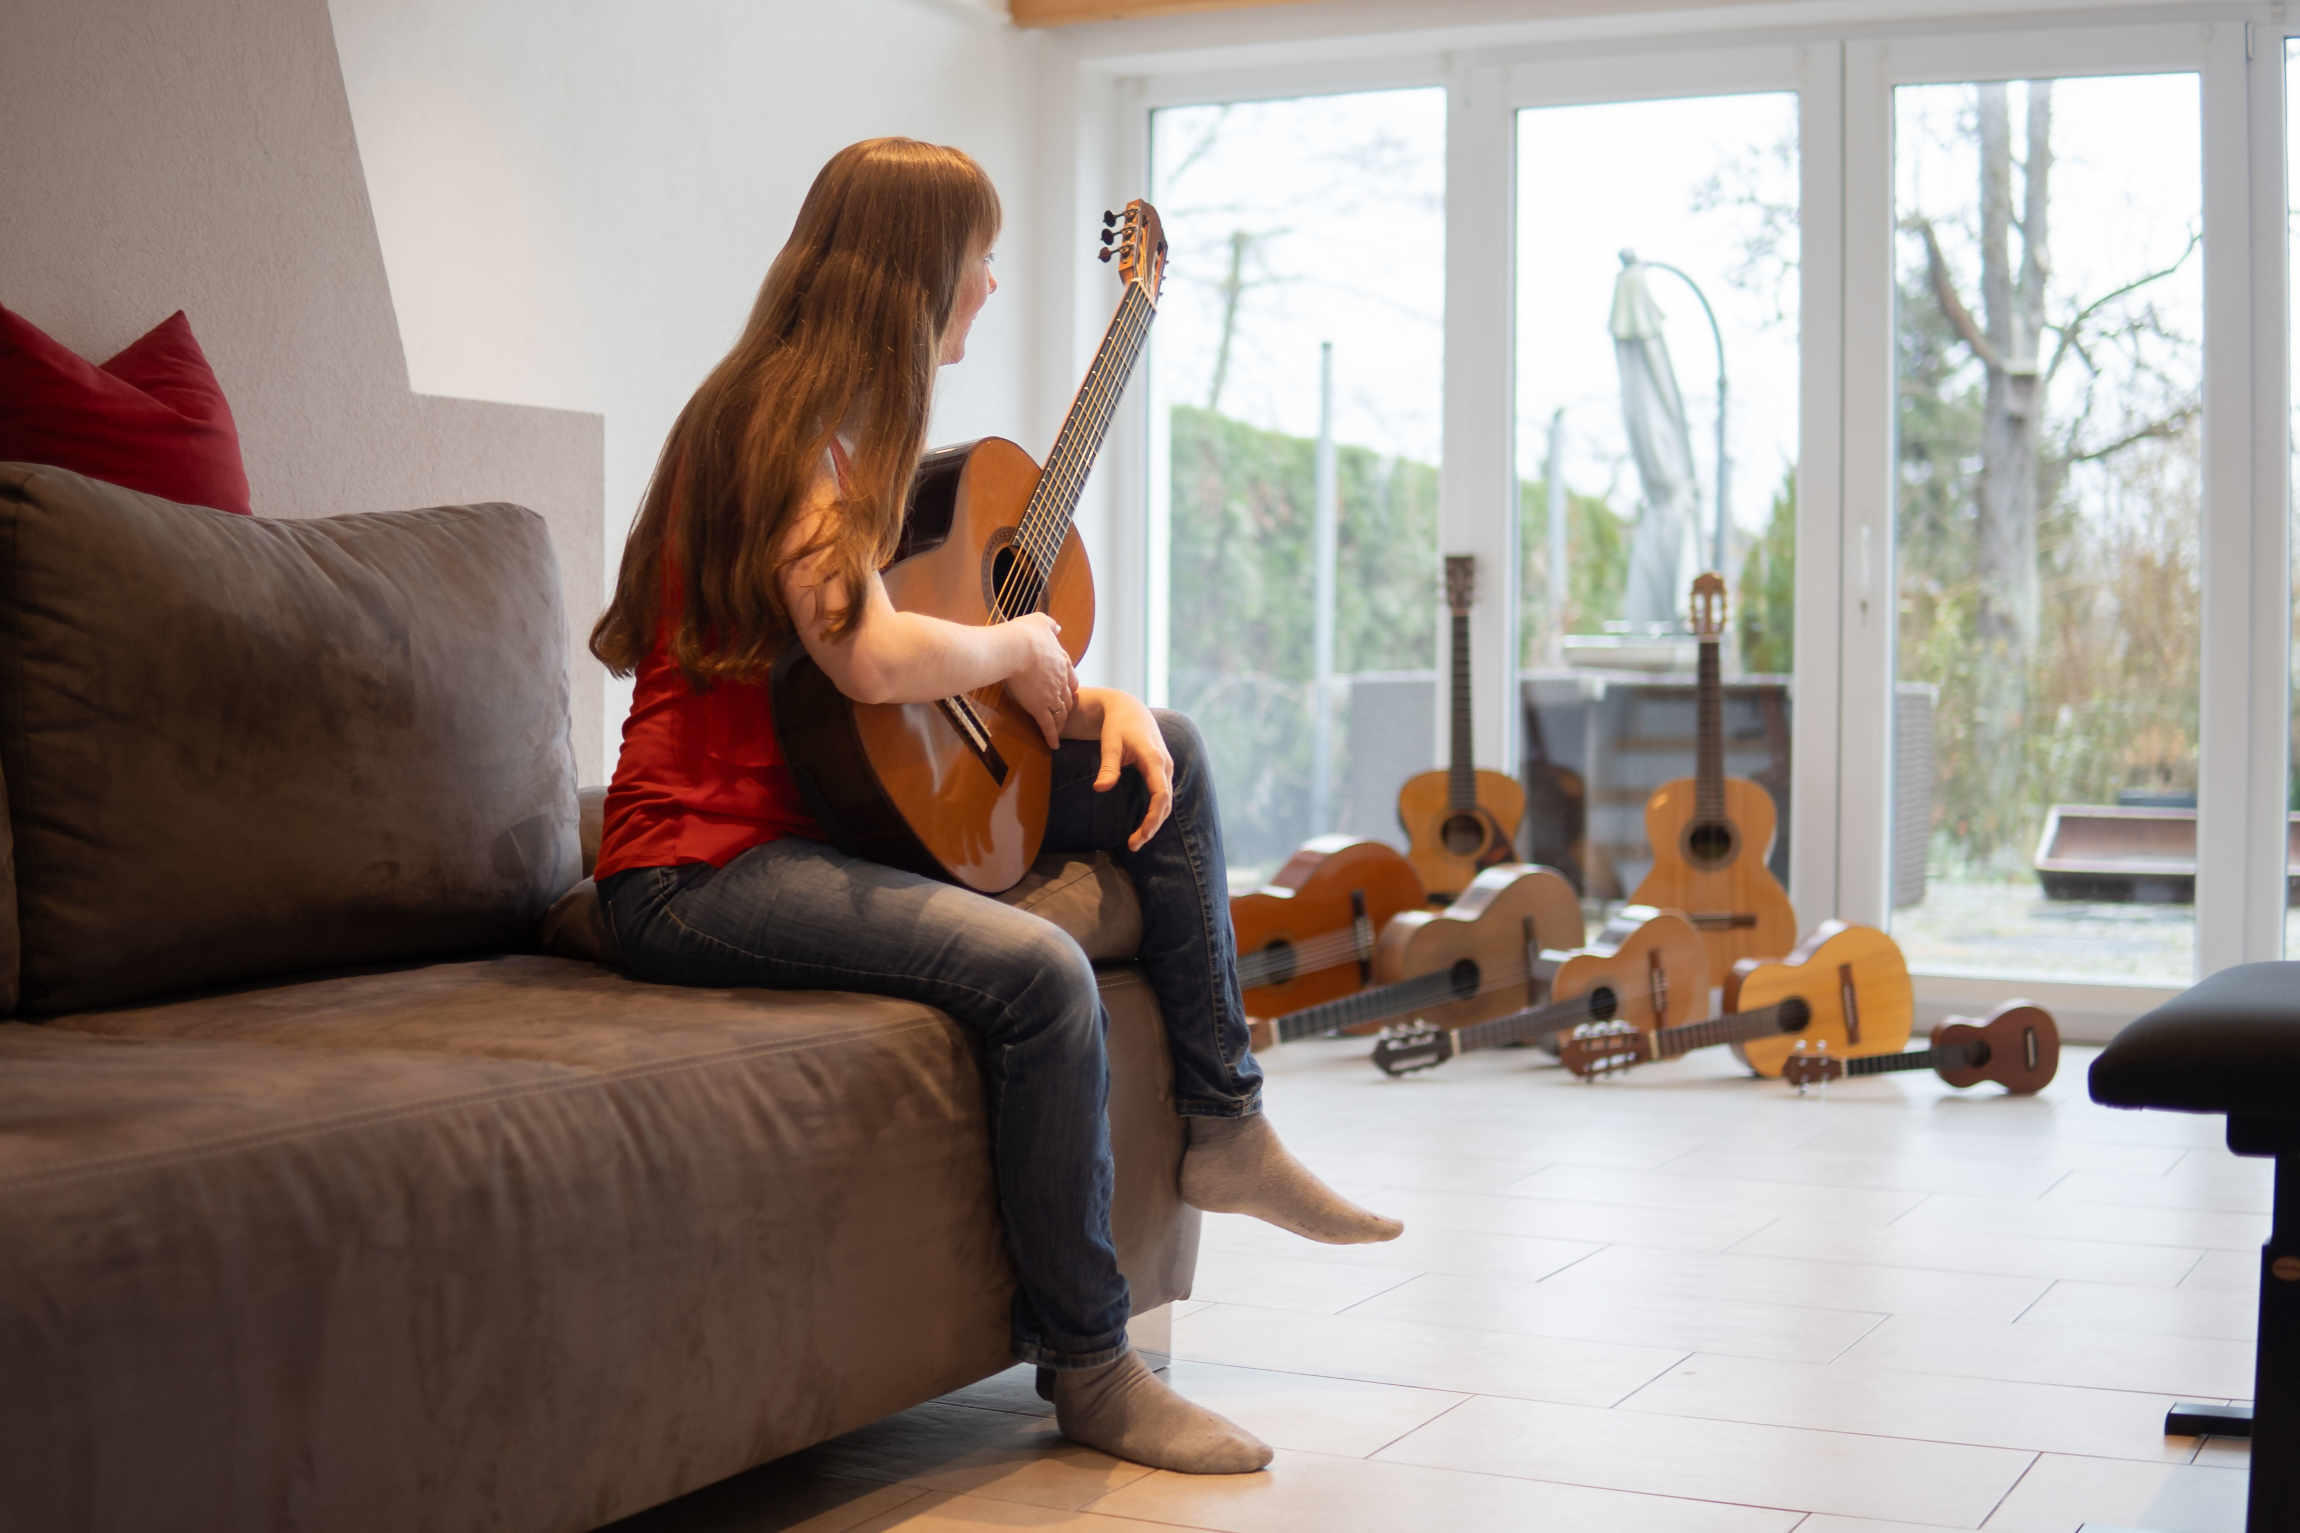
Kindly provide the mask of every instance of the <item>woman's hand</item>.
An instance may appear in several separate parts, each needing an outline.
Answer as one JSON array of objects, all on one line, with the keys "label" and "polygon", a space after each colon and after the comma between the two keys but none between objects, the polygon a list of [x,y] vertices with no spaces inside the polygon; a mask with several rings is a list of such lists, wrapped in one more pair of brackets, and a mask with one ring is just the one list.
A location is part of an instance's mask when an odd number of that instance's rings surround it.
[{"label": "woman's hand", "polygon": [[1079,689],[1075,669],[1059,641],[1060,625],[1044,612],[1030,612],[1002,626],[1012,633],[1018,656],[1005,681],[1009,693],[1040,726],[1050,750],[1059,746],[1063,726],[1076,706]]},{"label": "woman's hand", "polygon": [[1161,827],[1172,810],[1173,761],[1151,709],[1131,695],[1113,690],[1093,689],[1091,701],[1100,706],[1102,762],[1092,787],[1099,793],[1116,786],[1123,768],[1131,764],[1140,771],[1150,794],[1146,815],[1127,843],[1129,851],[1138,851]]}]

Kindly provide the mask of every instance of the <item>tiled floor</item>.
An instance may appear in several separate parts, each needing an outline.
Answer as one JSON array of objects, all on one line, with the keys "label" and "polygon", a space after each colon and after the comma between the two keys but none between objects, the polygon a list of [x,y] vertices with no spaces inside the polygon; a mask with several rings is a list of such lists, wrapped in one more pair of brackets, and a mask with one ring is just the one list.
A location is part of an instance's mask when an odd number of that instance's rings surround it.
[{"label": "tiled floor", "polygon": [[1743,1076],[1717,1051],[1586,1087],[1530,1053],[1477,1054],[1403,1081],[1380,1077],[1356,1043],[1292,1045],[1267,1056],[1271,1118],[1302,1157],[1354,1197],[1409,1221],[1404,1238],[1380,1247],[1320,1248],[1240,1217],[1209,1216],[1194,1300],[1176,1307],[1174,1384],[1270,1440],[1279,1456],[1265,1474],[1207,1479],[1147,1471],[1059,1441],[1020,1369],[616,1526],[620,1533],[951,1533],[980,1529],[1516,1533],[1910,1533],[1939,1527],[2025,1533],[2132,1527],[2167,1533],[2238,1533],[2243,1522],[2244,1444],[2162,1436],[2162,1413],[2175,1396],[2228,1400],[2250,1393],[2255,1253],[2268,1225],[2269,1167],[2226,1154],[2219,1120],[2094,1108],[2082,1087],[2093,1050],[2069,1049],[2052,1089],[2027,1101],[1903,1074],[1843,1084],[1810,1098]]}]

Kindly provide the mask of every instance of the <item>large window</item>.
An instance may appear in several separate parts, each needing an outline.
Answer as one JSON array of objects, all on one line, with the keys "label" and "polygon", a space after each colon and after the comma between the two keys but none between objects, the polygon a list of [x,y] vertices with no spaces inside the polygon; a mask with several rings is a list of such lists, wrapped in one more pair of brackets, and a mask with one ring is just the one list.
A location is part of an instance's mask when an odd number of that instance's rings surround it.
[{"label": "large window", "polygon": [[1931,770],[1895,774],[1896,818],[1923,825],[1923,841],[1897,850],[1922,861],[1922,881],[1896,867],[1907,904],[1891,923],[1913,966],[1943,972],[2183,983],[2194,970],[2198,764],[2200,455],[2203,364],[2201,157],[2196,76],[2178,75],[1902,86],[1895,99],[1897,676],[1915,703],[1896,713],[1904,733],[1921,728]]},{"label": "large window", "polygon": [[1198,722],[1212,755],[1234,888],[1258,884],[1308,836],[1338,830],[1394,838],[1399,775],[1434,764],[1427,697],[1437,658],[1437,495],[1442,417],[1446,93],[1424,89],[1160,109],[1151,118],[1152,187],[1171,243],[1168,286],[1152,351],[1153,450],[1162,453],[1166,496],[1166,699]]}]

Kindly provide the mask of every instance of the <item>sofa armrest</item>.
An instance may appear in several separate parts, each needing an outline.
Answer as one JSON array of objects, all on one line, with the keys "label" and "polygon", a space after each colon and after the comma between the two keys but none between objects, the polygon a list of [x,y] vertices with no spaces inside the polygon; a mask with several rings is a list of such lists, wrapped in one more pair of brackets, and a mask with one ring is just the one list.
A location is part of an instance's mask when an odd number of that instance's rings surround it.
[{"label": "sofa armrest", "polygon": [[579,825],[581,874],[586,878],[590,877],[598,856],[602,833],[603,807],[607,789],[601,786],[579,788]]}]

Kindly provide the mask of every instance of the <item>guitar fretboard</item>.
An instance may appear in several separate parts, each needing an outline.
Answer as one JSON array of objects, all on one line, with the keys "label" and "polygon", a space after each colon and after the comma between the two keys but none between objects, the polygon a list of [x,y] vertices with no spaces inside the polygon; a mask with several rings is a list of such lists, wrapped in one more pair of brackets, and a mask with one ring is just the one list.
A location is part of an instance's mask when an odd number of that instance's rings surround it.
[{"label": "guitar fretboard", "polygon": [[1653,1036],[1653,1051],[1656,1058],[1670,1059],[1694,1049],[1750,1040],[1779,1033],[1790,1002],[1784,1002],[1698,1022],[1660,1029]]},{"label": "guitar fretboard", "polygon": [[1702,638],[1699,643],[1697,698],[1697,743],[1695,811],[1697,823],[1714,823],[1725,818],[1719,640],[1714,636]]},{"label": "guitar fretboard", "polygon": [[1944,1047],[1909,1051],[1888,1055],[1849,1058],[1841,1061],[1846,1075],[1853,1076],[1942,1067],[1970,1067],[1978,1062],[1979,1049],[1967,1044],[1951,1044]]},{"label": "guitar fretboard", "polygon": [[1456,1053],[1488,1048],[1535,1044],[1578,1023],[1608,1021],[1619,1011],[1615,996],[1609,988],[1599,985],[1587,993],[1541,1006],[1525,1008],[1503,1017],[1453,1030],[1453,1041]]},{"label": "guitar fretboard", "polygon": [[1455,996],[1456,982],[1450,970],[1440,970],[1285,1014],[1272,1019],[1276,1035],[1282,1043],[1333,1032],[1350,1026],[1395,1017]]},{"label": "guitar fretboard", "polygon": [[1452,641],[1451,752],[1449,770],[1449,807],[1455,814],[1475,809],[1476,800],[1471,720],[1470,623],[1466,609],[1452,612]]}]

